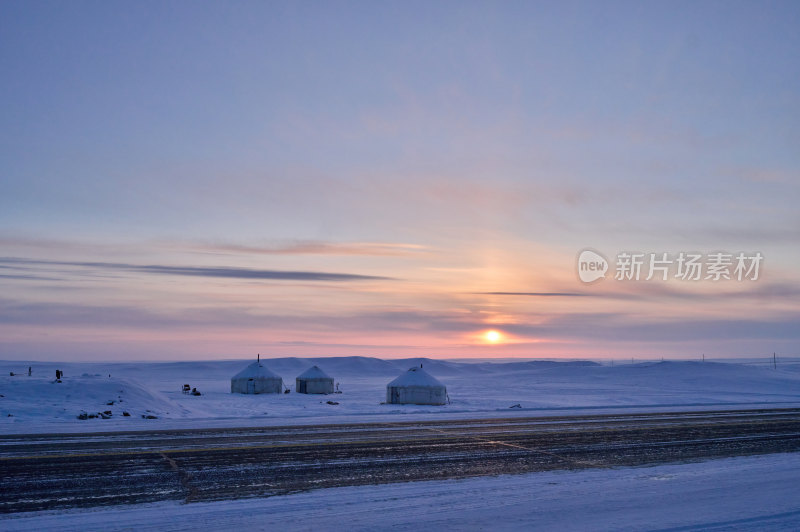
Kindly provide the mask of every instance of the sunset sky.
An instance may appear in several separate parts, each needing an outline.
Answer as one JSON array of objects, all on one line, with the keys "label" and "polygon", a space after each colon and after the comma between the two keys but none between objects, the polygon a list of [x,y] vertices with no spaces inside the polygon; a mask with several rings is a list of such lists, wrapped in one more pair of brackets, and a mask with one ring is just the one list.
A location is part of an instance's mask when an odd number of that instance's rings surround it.
[{"label": "sunset sky", "polygon": [[[454,2],[92,2],[2,1],[0,11],[0,358],[14,360],[162,360],[290,356],[629,358],[800,355],[800,2]],[[666,254],[673,260],[681,253],[763,256],[757,279],[679,279],[614,279],[619,253]],[[606,278],[590,284],[578,279],[577,255],[588,247],[610,260]]]}]

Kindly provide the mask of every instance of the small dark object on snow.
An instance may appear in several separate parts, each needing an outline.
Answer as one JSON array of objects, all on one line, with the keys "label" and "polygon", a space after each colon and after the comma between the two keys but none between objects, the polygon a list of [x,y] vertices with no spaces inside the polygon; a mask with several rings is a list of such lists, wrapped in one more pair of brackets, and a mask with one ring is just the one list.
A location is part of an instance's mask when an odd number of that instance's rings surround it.
[{"label": "small dark object on snow", "polygon": [[123,416],[126,417],[130,417],[130,413],[126,411],[123,411]]},{"label": "small dark object on snow", "polygon": [[105,403],[109,406],[114,405],[115,401],[114,400],[110,400]]},{"label": "small dark object on snow", "polygon": [[9,417],[14,417],[13,414],[10,413],[6,416]]},{"label": "small dark object on snow", "polygon": [[338,405],[339,403],[340,402],[333,401],[329,401],[331,400],[327,401],[327,404],[332,405]]},{"label": "small dark object on snow", "polygon": [[76,417],[81,420],[85,420],[88,419],[88,414],[85,412],[83,412]]},{"label": "small dark object on snow", "polygon": [[195,396],[199,396],[202,395],[196,388],[192,388],[191,395]]},{"label": "small dark object on snow", "polygon": [[516,404],[509,407],[510,408],[522,408],[521,405],[522,404]]},{"label": "small dark object on snow", "polygon": [[103,419],[109,419],[112,417],[110,411],[105,411],[107,412],[99,413],[97,415]]},{"label": "small dark object on snow", "polygon": [[93,419],[99,417],[95,414],[88,414],[88,418]]},{"label": "small dark object on snow", "polygon": [[285,394],[289,394],[290,393],[290,389],[287,388],[284,392]]},{"label": "small dark object on snow", "polygon": [[184,384],[182,388],[182,393],[187,394],[189,394],[191,388],[189,384]]},{"label": "small dark object on snow", "polygon": [[10,372],[10,376],[13,376],[11,377],[15,376],[14,372]]},{"label": "small dark object on snow", "polygon": [[112,411],[110,410],[106,410],[108,411],[104,411],[104,413],[110,416],[111,414],[112,416]]},{"label": "small dark object on snow", "polygon": [[144,415],[143,413],[142,418],[147,419],[158,419],[158,417],[154,415],[150,414]]}]

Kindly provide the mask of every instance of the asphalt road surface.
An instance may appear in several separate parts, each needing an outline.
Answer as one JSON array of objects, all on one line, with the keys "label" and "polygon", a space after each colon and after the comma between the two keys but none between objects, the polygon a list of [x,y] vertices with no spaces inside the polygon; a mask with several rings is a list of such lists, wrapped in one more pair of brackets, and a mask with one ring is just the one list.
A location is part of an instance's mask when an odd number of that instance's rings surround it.
[{"label": "asphalt road surface", "polygon": [[768,453],[800,451],[800,409],[765,410],[497,419],[226,429],[207,429],[89,434],[0,436],[0,513],[178,500],[188,502],[270,496],[330,487],[534,472],[561,469],[575,469],[641,465]]}]

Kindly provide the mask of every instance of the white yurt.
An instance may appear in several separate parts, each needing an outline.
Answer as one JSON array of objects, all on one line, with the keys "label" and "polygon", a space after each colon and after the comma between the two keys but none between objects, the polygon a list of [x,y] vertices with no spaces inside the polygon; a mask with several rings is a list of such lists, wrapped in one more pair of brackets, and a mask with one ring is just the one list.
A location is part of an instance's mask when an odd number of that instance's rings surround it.
[{"label": "white yurt", "polygon": [[407,372],[390,382],[387,386],[387,403],[398,404],[442,405],[447,403],[446,387],[438,380],[425,371],[420,367],[411,367]]},{"label": "white yurt", "polygon": [[296,378],[296,392],[308,394],[330,394],[334,392],[334,383],[333,378],[328,375],[322,370],[318,366],[314,365]]},{"label": "white yurt", "polygon": [[249,365],[243,370],[235,375],[231,380],[231,393],[253,394],[282,393],[283,389],[283,383],[282,378],[265,367],[260,360]]}]

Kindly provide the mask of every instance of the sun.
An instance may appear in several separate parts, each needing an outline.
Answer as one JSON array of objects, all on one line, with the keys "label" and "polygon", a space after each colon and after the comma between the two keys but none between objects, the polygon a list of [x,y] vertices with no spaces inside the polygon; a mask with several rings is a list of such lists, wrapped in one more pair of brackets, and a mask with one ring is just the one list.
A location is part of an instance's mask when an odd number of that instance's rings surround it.
[{"label": "sun", "polygon": [[494,344],[499,343],[503,340],[503,334],[496,330],[488,330],[484,335],[485,340],[490,343]]}]

